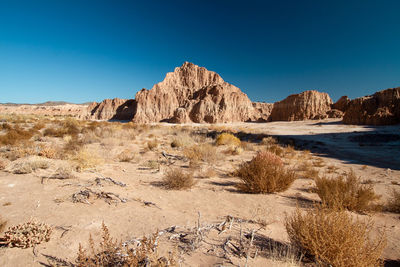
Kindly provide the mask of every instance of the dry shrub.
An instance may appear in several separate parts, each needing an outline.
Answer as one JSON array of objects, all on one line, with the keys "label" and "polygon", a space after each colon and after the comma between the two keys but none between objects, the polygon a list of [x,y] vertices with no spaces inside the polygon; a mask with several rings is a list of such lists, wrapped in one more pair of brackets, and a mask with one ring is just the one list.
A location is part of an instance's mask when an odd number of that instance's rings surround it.
[{"label": "dry shrub", "polygon": [[396,213],[400,213],[400,191],[393,190],[391,193],[391,196],[385,208],[385,210]]},{"label": "dry shrub", "polygon": [[86,132],[82,135],[81,139],[84,144],[88,144],[97,143],[101,142],[101,138],[98,137],[95,133],[90,131],[91,132]]},{"label": "dry shrub", "polygon": [[373,228],[373,224],[371,220],[368,221],[354,220],[349,213],[342,211],[337,212],[325,209],[319,206],[315,209],[309,210],[303,215],[298,208],[291,216],[286,218],[285,226],[292,243],[308,254],[314,256],[316,261],[323,266],[348,267],[359,267],[382,266],[382,262],[380,258],[382,252],[386,244],[385,234],[381,233],[374,239],[371,238],[371,232]]},{"label": "dry shrub", "polygon": [[297,169],[297,171],[299,171],[303,173],[302,177],[303,176],[305,178],[314,179],[318,177],[319,177],[319,171],[313,167],[313,166],[310,161],[307,160],[302,163],[302,165],[301,163]]},{"label": "dry shrub", "polygon": [[380,198],[374,192],[372,185],[365,185],[361,184],[361,179],[355,175],[353,171],[348,172],[336,178],[319,177],[315,178],[315,181],[317,189],[316,191],[320,198],[323,204],[332,209],[338,210],[347,209],[347,210],[361,212],[369,211],[379,208],[372,203]]},{"label": "dry shrub", "polygon": [[157,148],[158,146],[158,141],[155,139],[147,142],[147,146],[149,150],[153,150]]},{"label": "dry shrub", "polygon": [[210,144],[206,143],[206,144],[197,145],[193,145],[193,146],[187,148],[183,151],[185,156],[186,157],[192,162],[197,162],[202,161],[210,163],[214,162],[217,158],[217,151],[215,147]]},{"label": "dry shrub", "polygon": [[15,226],[10,227],[7,231],[4,232],[4,236],[0,238],[0,244],[4,244],[9,247],[13,247],[26,248],[35,246],[43,242],[47,242],[50,240],[50,236],[52,231],[52,228],[46,224],[37,222],[37,221],[32,220],[25,223],[19,224]]},{"label": "dry shrub", "polygon": [[54,128],[46,128],[43,133],[44,136],[60,137],[64,137],[66,135],[76,136],[80,131],[79,122],[76,120],[71,118],[67,118],[69,119],[64,120],[60,127]]},{"label": "dry shrub", "polygon": [[175,168],[167,171],[164,176],[163,181],[164,186],[168,189],[175,189],[179,190],[184,189],[188,189],[192,187],[195,183],[194,181],[193,174],[191,173],[186,173],[181,170],[182,169]]},{"label": "dry shrub", "polygon": [[79,152],[84,145],[84,141],[75,136],[74,137],[67,135],[65,139],[67,141],[65,145],[63,146],[62,153],[64,155],[73,155]]},{"label": "dry shrub", "polygon": [[241,144],[241,140],[232,134],[228,133],[223,133],[219,135],[218,135],[216,139],[216,145],[227,145],[240,146]]},{"label": "dry shrub", "polygon": [[135,157],[135,153],[132,151],[128,149],[126,149],[120,153],[117,157],[120,162],[128,162],[132,161]]},{"label": "dry shrub", "polygon": [[66,165],[58,167],[54,174],[49,178],[56,179],[71,179],[75,178],[74,173],[73,175],[72,167],[69,165]]},{"label": "dry shrub", "polygon": [[37,157],[29,157],[31,158],[22,159],[14,163],[11,167],[11,172],[15,174],[27,174],[32,172],[38,169],[46,169],[50,167],[49,161],[43,158]]},{"label": "dry shrub", "polygon": [[29,131],[21,129],[17,124],[14,128],[8,130],[5,134],[0,136],[0,144],[5,145],[14,145],[21,142],[29,140],[36,132],[34,131]]},{"label": "dry shrub", "polygon": [[176,136],[171,143],[171,147],[178,147],[176,148],[182,147],[186,147],[190,146],[194,144],[194,140],[191,137],[191,136],[185,133],[183,133]]},{"label": "dry shrub", "polygon": [[296,156],[296,152],[293,146],[289,145],[287,146],[284,148],[283,147],[283,152],[286,158],[294,158]]},{"label": "dry shrub", "polygon": [[94,168],[98,165],[102,163],[102,159],[97,156],[93,153],[87,149],[83,149],[79,150],[76,154],[71,157],[71,160],[74,164],[76,171],[80,172],[86,169],[89,169]]},{"label": "dry shrub", "polygon": [[0,124],[0,130],[8,130],[12,129],[12,127],[9,123],[5,122],[5,123]]},{"label": "dry shrub", "polygon": [[41,145],[40,147],[39,145],[39,149],[38,156],[40,156],[45,157],[50,159],[54,159],[58,158],[59,155],[58,150],[53,147],[49,146]]},{"label": "dry shrub", "polygon": [[259,152],[251,161],[242,164],[235,174],[242,182],[236,185],[239,190],[250,193],[270,193],[283,191],[289,188],[295,179],[295,173],[291,170],[285,168],[281,159],[281,158],[267,151]]},{"label": "dry shrub", "polygon": [[274,145],[270,145],[265,148],[265,150],[270,152],[278,156],[282,156],[284,152],[284,150],[281,146],[277,144],[272,144]]},{"label": "dry shrub", "polygon": [[32,129],[38,131],[44,128],[46,125],[45,123],[38,121],[40,122],[36,122],[33,126]]},{"label": "dry shrub", "polygon": [[272,145],[277,144],[277,140],[274,138],[270,136],[268,137],[266,137],[262,139],[261,144],[262,145],[268,146]]},{"label": "dry shrub", "polygon": [[158,257],[157,253],[158,235],[155,234],[148,238],[144,237],[137,243],[134,245],[124,244],[113,239],[110,236],[108,228],[102,223],[102,241],[96,247],[91,235],[89,239],[89,249],[90,253],[79,245],[78,255],[76,261],[78,267],[118,266],[131,266],[136,267],[143,266],[170,266],[175,264],[175,260],[171,257],[166,258],[164,257]]}]

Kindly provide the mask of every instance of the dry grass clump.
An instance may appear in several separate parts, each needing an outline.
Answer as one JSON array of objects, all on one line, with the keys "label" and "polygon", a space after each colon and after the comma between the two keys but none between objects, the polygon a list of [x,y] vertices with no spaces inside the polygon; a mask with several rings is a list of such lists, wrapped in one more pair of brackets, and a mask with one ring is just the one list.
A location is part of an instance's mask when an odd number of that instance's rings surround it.
[{"label": "dry grass clump", "polygon": [[377,205],[373,205],[374,201],[378,200],[380,197],[375,194],[372,185],[363,185],[360,178],[352,171],[336,178],[319,177],[315,178],[316,187],[317,187],[316,191],[320,198],[323,204],[332,209],[338,210],[347,209],[347,210],[361,212],[370,211],[378,208]]},{"label": "dry grass clump", "polygon": [[157,140],[155,139],[153,140],[151,140],[147,142],[147,148],[150,150],[155,150],[158,146],[159,145]]},{"label": "dry grass clump", "polygon": [[250,193],[270,193],[283,191],[289,188],[295,179],[295,173],[291,170],[285,168],[281,159],[281,158],[267,151],[259,152],[251,161],[242,164],[235,174],[242,182],[236,185],[239,190]]},{"label": "dry grass clump", "polygon": [[79,123],[76,119],[68,118],[63,121],[59,127],[55,128],[46,128],[43,133],[44,136],[60,137],[64,137],[66,135],[76,136],[81,131],[80,128]]},{"label": "dry grass clump", "polygon": [[373,225],[371,220],[367,221],[356,220],[352,219],[351,215],[343,211],[336,212],[319,207],[315,209],[311,210],[302,215],[298,208],[291,216],[286,218],[285,226],[292,243],[308,254],[314,256],[317,263],[323,266],[348,267],[360,267],[383,266],[380,256],[386,244],[385,233],[380,233],[375,239],[371,238],[371,233]]},{"label": "dry grass clump", "polygon": [[128,162],[132,161],[135,157],[135,153],[132,151],[128,149],[126,149],[123,151],[119,154],[118,153],[117,159],[121,162]]},{"label": "dry grass clump", "polygon": [[393,190],[391,193],[391,196],[385,208],[385,210],[396,213],[400,213],[400,191]]},{"label": "dry grass clump", "polygon": [[14,145],[21,142],[29,140],[29,139],[37,132],[28,130],[24,130],[17,125],[16,125],[12,128],[7,130],[7,131],[4,135],[0,135],[0,144],[5,145]]},{"label": "dry grass clump", "polygon": [[75,136],[73,137],[69,135],[68,135],[64,137],[64,138],[66,142],[63,147],[61,152],[63,157],[76,154],[77,153],[81,150],[84,145],[84,141]]},{"label": "dry grass clump", "polygon": [[265,149],[265,150],[270,152],[273,153],[278,156],[282,156],[284,152],[284,150],[281,146],[277,144],[272,144],[274,145],[267,146]]},{"label": "dry grass clump", "polygon": [[25,223],[19,224],[15,226],[10,227],[7,231],[4,232],[4,236],[0,238],[0,244],[5,245],[9,247],[14,247],[25,248],[32,247],[43,242],[47,242],[50,240],[50,236],[52,231],[52,228],[46,224],[37,222],[37,221],[32,220]]},{"label": "dry grass clump", "polygon": [[211,163],[215,161],[217,158],[217,151],[215,147],[210,144],[206,143],[205,144],[195,145],[192,146],[187,148],[183,151],[184,155],[192,162],[197,162],[202,161]]},{"label": "dry grass clump", "polygon": [[186,133],[180,133],[182,134],[178,134],[175,138],[174,136],[172,143],[171,141],[171,147],[175,148],[186,147],[190,146],[194,144],[194,141],[191,136]]},{"label": "dry grass clump", "polygon": [[36,122],[33,126],[32,129],[38,131],[44,128],[46,125],[45,123],[38,121],[40,122]]},{"label": "dry grass clump", "polygon": [[9,123],[5,122],[5,123],[0,124],[0,130],[8,130],[12,129],[12,127]]},{"label": "dry grass clump", "polygon": [[37,155],[43,157],[45,157],[51,159],[57,159],[59,156],[59,151],[53,147],[49,146],[41,145],[39,147],[39,151]]},{"label": "dry grass clump", "polygon": [[102,163],[102,159],[87,149],[83,148],[70,158],[71,160],[74,164],[76,171],[80,172],[86,169],[89,169],[94,168],[98,165]]},{"label": "dry grass clump", "polygon": [[72,179],[76,177],[74,175],[72,169],[70,165],[64,165],[59,167],[58,167],[54,174],[49,178],[56,179],[62,179],[60,180],[67,179]]},{"label": "dry grass clump", "polygon": [[170,266],[175,264],[175,260],[171,257],[166,258],[164,257],[158,257],[157,252],[157,246],[158,236],[155,234],[148,238],[144,237],[134,245],[124,244],[113,239],[110,236],[108,228],[102,223],[102,241],[96,247],[91,235],[89,239],[89,249],[90,253],[79,245],[78,255],[76,261],[78,267],[118,266],[132,266],[136,267],[143,266]]},{"label": "dry grass clump", "polygon": [[187,189],[191,188],[195,183],[192,173],[186,173],[181,170],[182,169],[175,168],[167,171],[164,176],[163,181],[164,186],[168,189],[174,189],[178,190]]},{"label": "dry grass clump", "polygon": [[228,133],[223,133],[219,135],[218,135],[216,139],[216,145],[220,146],[221,145],[227,145],[238,146],[238,148],[241,144],[241,140],[232,134]]},{"label": "dry grass clump", "polygon": [[29,157],[31,158],[22,159],[14,163],[11,167],[11,172],[15,174],[27,174],[32,172],[38,169],[46,169],[50,167],[49,161],[43,158],[37,157]]},{"label": "dry grass clump", "polygon": [[266,137],[261,140],[261,145],[263,145],[267,146],[277,144],[277,140],[273,137],[269,136],[270,137]]},{"label": "dry grass clump", "polygon": [[313,166],[311,162],[307,160],[306,160],[300,164],[296,170],[302,172],[302,176],[305,178],[312,179],[319,177],[319,171],[315,168]]}]

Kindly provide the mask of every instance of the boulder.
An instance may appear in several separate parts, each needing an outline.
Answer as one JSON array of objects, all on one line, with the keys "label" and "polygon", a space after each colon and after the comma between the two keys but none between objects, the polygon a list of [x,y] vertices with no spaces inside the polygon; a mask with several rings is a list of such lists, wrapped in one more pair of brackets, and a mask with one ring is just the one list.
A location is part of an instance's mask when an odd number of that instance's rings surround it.
[{"label": "boulder", "polygon": [[343,118],[343,122],[347,124],[376,125],[388,125],[400,123],[400,87],[392,88],[380,91],[372,95],[354,99],[350,101],[349,105],[345,113]]},{"label": "boulder", "polygon": [[274,103],[271,113],[270,117],[270,121],[294,121],[314,119],[323,119],[328,117],[327,112],[331,109],[332,101],[328,94],[320,92],[313,90],[309,91],[306,91],[299,94],[294,94],[281,101]]}]

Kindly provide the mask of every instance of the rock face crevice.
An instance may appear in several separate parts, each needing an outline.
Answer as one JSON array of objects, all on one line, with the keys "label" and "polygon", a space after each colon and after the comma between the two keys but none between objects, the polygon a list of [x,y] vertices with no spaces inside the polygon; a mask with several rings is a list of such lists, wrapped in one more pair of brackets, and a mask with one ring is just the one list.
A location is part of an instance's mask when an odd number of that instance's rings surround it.
[{"label": "rock face crevice", "polygon": [[377,92],[372,95],[354,99],[350,101],[347,108],[343,118],[343,122],[347,124],[376,125],[388,125],[400,123],[400,87],[383,90],[378,92]]}]

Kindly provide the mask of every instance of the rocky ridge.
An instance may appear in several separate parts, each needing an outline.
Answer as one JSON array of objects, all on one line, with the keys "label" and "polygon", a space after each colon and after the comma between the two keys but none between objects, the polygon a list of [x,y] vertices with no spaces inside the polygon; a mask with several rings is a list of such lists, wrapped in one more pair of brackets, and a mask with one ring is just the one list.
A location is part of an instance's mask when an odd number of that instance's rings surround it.
[{"label": "rocky ridge", "polygon": [[256,122],[314,120],[329,118],[343,118],[343,122],[347,124],[360,124],[383,125],[400,123],[400,87],[383,90],[372,95],[351,100],[346,96],[342,97],[334,104],[328,94],[313,90],[291,95],[284,100],[273,103],[252,102],[239,88],[226,82],[216,73],[186,61],[182,66],[167,74],[163,81],[154,85],[150,90],[142,89],[136,95],[135,99],[106,99],[99,103],[95,102],[88,105],[81,105],[57,102],[46,103],[35,105],[13,104],[0,104],[0,113],[31,114],[62,116],[72,116],[83,119],[100,120],[118,120],[133,121],[137,123],[162,122],[183,123],[224,123],[250,121]]},{"label": "rocky ridge", "polygon": [[343,117],[343,122],[347,124],[376,125],[388,125],[400,123],[400,87],[379,91],[369,96],[360,97],[350,101]]}]

